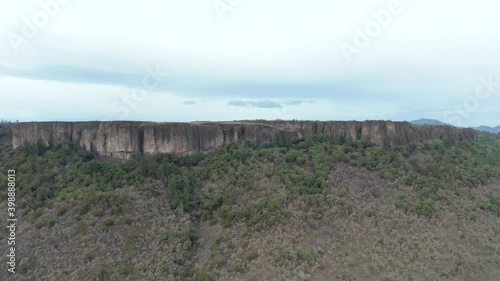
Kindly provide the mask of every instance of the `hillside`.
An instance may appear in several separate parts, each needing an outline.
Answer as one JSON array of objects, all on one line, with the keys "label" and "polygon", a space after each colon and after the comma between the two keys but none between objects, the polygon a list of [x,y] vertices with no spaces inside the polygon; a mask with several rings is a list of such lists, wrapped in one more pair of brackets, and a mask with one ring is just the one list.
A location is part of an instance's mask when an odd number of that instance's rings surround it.
[{"label": "hillside", "polygon": [[500,133],[500,126],[494,127],[485,126],[481,126],[479,127],[473,128],[479,131],[494,133]]},{"label": "hillside", "polygon": [[412,124],[419,125],[433,125],[445,126],[449,125],[438,120],[433,119],[429,119],[424,118],[420,119],[411,121]]},{"label": "hillside", "polygon": [[[9,275],[5,280],[344,280],[500,280],[500,139],[499,135],[480,133],[475,140],[463,141],[451,139],[395,147],[375,145],[369,142],[358,140],[347,143],[344,138],[321,135],[289,139],[285,142],[273,144],[256,144],[249,140],[222,146],[210,153],[141,155],[137,154],[126,160],[96,156],[72,143],[26,144],[16,149],[2,147],[0,151],[0,182],[5,183],[8,169],[17,169],[17,199],[20,228],[17,233],[20,279]],[[0,252],[7,253],[7,230],[3,227],[0,242]],[[7,192],[3,188],[0,208],[6,210]]]},{"label": "hillside", "polygon": [[[415,120],[411,121],[411,124],[418,125],[423,125],[442,126],[449,126],[449,125],[438,120],[422,118],[422,119]],[[500,133],[500,126],[494,127],[484,126],[480,126],[478,127],[471,127],[474,129],[483,132],[496,133]]]}]

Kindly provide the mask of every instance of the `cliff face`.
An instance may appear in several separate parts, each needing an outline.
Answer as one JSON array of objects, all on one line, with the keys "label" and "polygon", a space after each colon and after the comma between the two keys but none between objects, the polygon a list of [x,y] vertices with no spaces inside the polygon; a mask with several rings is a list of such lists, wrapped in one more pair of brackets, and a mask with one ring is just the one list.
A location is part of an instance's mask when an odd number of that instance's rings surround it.
[{"label": "cliff face", "polygon": [[10,123],[0,123],[0,148],[3,146],[10,146],[12,142],[12,129],[11,131],[12,124]]},{"label": "cliff face", "polygon": [[275,127],[296,132],[299,136],[316,135],[343,136],[348,143],[358,140],[368,141],[378,145],[391,147],[414,144],[420,144],[435,140],[441,140],[450,139],[460,141],[475,140],[477,137],[477,133],[474,129],[458,128],[447,126],[418,126],[405,122],[377,121],[364,121],[362,122],[354,121],[271,121],[267,123]]},{"label": "cliff face", "polygon": [[346,142],[361,140],[372,142],[378,145],[395,146],[424,143],[433,140],[452,139],[458,141],[474,140],[477,136],[476,130],[468,129],[462,129],[445,126],[415,126],[405,122],[375,121],[366,121],[362,122],[352,121],[241,121],[243,122],[171,123],[127,122],[45,122],[19,123],[12,127],[12,145],[15,149],[26,142],[33,143],[41,140],[47,143],[51,140],[55,143],[73,142],[98,155],[123,158],[127,158],[134,153],[145,153],[149,154],[166,153],[182,154],[203,151],[211,151],[224,145],[235,143],[245,138],[255,144],[270,144],[276,142],[277,138],[302,137],[313,135],[326,135],[334,137],[341,136],[345,138]]}]

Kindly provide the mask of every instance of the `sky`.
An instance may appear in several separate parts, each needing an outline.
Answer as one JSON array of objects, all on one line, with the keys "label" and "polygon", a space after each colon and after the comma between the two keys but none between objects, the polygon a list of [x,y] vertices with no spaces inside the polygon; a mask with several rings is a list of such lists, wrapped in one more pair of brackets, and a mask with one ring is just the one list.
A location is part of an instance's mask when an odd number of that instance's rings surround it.
[{"label": "sky", "polygon": [[500,31],[499,2],[491,0],[461,1],[399,0],[314,0],[310,1],[260,0],[40,0],[10,1],[0,0],[0,119],[27,121],[133,120],[142,121],[223,121],[249,119],[351,120],[413,120],[421,118],[437,119],[457,126],[500,125]]}]

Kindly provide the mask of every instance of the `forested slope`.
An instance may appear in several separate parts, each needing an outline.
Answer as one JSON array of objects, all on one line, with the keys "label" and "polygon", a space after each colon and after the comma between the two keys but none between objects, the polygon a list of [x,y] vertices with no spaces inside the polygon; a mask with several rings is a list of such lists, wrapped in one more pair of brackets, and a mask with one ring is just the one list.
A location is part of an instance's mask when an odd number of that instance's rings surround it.
[{"label": "forested slope", "polygon": [[[382,147],[359,141],[348,144],[341,138],[318,136],[292,140],[274,145],[256,146],[247,141],[221,148],[212,153],[181,156],[162,154],[155,156],[136,155],[129,160],[99,158],[73,144],[47,145],[41,142],[16,149],[2,147],[0,153],[0,181],[3,187],[1,209],[7,210],[7,169],[15,169],[18,188],[16,196],[19,215],[18,243],[19,273],[15,276],[7,275],[7,280],[389,280],[500,280],[500,136],[493,134],[480,134],[478,141],[463,142],[437,141],[429,144],[397,147]],[[7,229],[3,228],[0,242],[0,252],[7,252]]]}]

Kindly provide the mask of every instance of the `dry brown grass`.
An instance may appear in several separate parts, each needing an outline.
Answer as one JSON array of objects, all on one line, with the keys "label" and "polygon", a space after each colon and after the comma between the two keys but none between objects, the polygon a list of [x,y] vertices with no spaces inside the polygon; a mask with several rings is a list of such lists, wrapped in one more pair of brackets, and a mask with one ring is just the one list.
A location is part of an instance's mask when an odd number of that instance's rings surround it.
[{"label": "dry brown grass", "polygon": [[[291,215],[288,224],[275,226],[260,233],[249,234],[242,223],[228,229],[203,224],[207,232],[230,238],[216,250],[217,254],[227,258],[227,264],[213,271],[220,280],[432,280],[500,280],[500,219],[491,213],[480,209],[477,204],[493,193],[498,197],[500,182],[474,189],[462,189],[454,191],[442,191],[443,200],[439,203],[442,210],[437,217],[430,219],[408,214],[394,207],[394,202],[401,193],[412,194],[412,188],[395,185],[380,179],[376,173],[339,164],[330,176],[331,197],[312,207],[299,199],[287,205]],[[258,259],[247,260],[248,247],[241,247],[245,240],[252,249],[258,249]],[[196,262],[197,267],[210,268],[210,257],[202,254]],[[352,214],[347,213],[342,204],[335,203],[340,199],[353,205]],[[243,263],[247,269],[245,273],[234,272],[233,266]],[[207,251],[206,241],[200,243],[200,249]]]},{"label": "dry brown grass", "polygon": [[[30,221],[21,221],[18,233],[18,254],[30,263],[27,272],[1,280],[189,280],[207,273],[216,280],[381,280],[385,281],[414,280],[500,280],[500,218],[479,206],[492,196],[500,197],[500,181],[472,189],[463,187],[452,190],[440,190],[439,213],[433,218],[420,217],[411,212],[406,213],[394,204],[401,194],[409,195],[407,200],[414,205],[418,197],[411,187],[389,182],[380,178],[378,173],[342,164],[335,164],[329,176],[326,195],[297,196],[288,200],[285,206],[288,216],[284,224],[279,223],[264,228],[261,232],[251,231],[244,222],[236,223],[228,228],[221,226],[220,209],[215,214],[215,220],[201,222],[180,211],[171,209],[167,202],[165,188],[160,182],[144,183],[160,191],[158,196],[150,197],[131,187],[115,190],[129,194],[129,213],[121,215],[110,215],[109,210],[98,210],[79,216],[71,208],[63,212],[55,208],[42,212]],[[258,167],[251,203],[266,197],[286,198],[286,187],[275,177],[265,177],[265,170],[270,167]],[[224,188],[229,178],[221,177],[219,181],[205,183],[203,190]],[[36,221],[49,221],[54,218],[56,222],[51,226],[48,222],[36,230]],[[0,252],[7,252],[4,231],[0,243]],[[103,226],[110,218],[114,223],[104,232]],[[189,238],[194,234],[199,238],[195,243]],[[6,209],[5,202],[1,202],[0,209]]]}]

